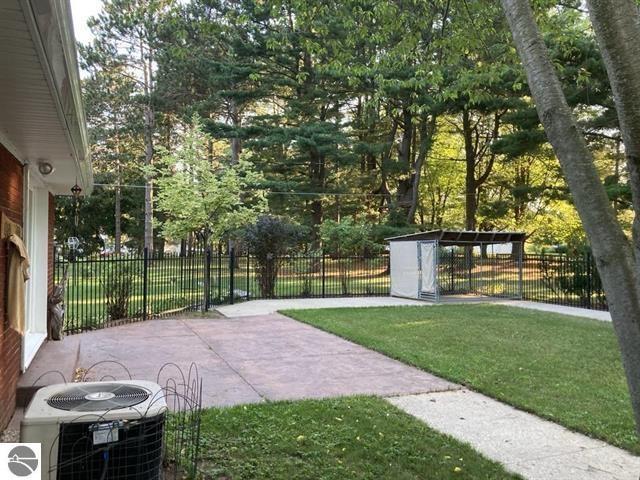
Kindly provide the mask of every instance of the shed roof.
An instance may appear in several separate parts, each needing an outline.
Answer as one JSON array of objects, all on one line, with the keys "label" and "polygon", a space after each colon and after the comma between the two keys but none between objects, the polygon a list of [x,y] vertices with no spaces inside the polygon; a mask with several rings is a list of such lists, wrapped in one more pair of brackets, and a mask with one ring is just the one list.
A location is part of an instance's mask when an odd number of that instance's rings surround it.
[{"label": "shed roof", "polygon": [[445,230],[440,229],[425,232],[421,232],[388,238],[384,239],[391,242],[400,241],[419,241],[436,240],[442,245],[460,245],[479,244],[483,243],[488,244],[492,244],[516,242],[523,242],[527,235],[523,232],[487,231],[467,231]]}]

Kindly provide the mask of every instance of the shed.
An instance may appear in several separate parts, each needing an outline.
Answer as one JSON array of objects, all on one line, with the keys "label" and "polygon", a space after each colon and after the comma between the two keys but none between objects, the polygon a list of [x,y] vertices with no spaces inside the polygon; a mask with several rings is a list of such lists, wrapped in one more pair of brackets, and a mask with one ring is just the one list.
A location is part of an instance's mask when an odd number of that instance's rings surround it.
[{"label": "shed", "polygon": [[523,232],[433,230],[388,238],[390,253],[391,296],[438,301],[444,296],[451,295],[466,295],[521,299],[522,293],[523,244],[527,235]]}]

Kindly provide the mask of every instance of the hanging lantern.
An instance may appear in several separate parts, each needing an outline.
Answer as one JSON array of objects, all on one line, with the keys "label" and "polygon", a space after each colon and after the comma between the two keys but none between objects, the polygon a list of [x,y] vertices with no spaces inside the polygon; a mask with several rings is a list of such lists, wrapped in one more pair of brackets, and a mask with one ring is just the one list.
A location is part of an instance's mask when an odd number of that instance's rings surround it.
[{"label": "hanging lantern", "polygon": [[77,183],[71,188],[71,192],[74,198],[74,233],[73,237],[70,237],[68,243],[69,249],[70,261],[73,261],[75,259],[75,255],[80,243],[78,239],[79,211],[79,200],[82,189]]},{"label": "hanging lantern", "polygon": [[79,198],[82,191],[82,188],[76,183],[71,189],[71,191],[75,200],[77,201]]}]

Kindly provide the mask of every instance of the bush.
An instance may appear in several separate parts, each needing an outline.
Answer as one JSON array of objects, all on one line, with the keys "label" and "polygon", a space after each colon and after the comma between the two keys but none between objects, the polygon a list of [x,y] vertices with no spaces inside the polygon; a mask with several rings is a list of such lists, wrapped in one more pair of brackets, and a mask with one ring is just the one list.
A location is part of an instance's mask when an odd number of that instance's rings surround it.
[{"label": "bush", "polygon": [[101,280],[105,297],[105,302],[108,318],[111,321],[129,317],[129,305],[133,287],[135,274],[133,269],[127,265],[124,265],[119,268],[114,268],[112,272],[108,272]]},{"label": "bush", "polygon": [[254,255],[257,263],[257,275],[262,295],[268,298],[274,296],[276,283],[282,259],[293,248],[304,240],[306,231],[303,227],[288,222],[278,217],[268,215],[260,216],[254,224],[246,228],[244,232],[244,239],[250,252]]},{"label": "bush", "polygon": [[320,233],[323,243],[324,251],[330,255],[339,256],[360,256],[369,257],[383,250],[383,245],[374,241],[373,234],[374,227],[370,224],[364,223],[358,223],[351,217],[345,217],[339,222],[328,220],[323,223],[320,228]]}]

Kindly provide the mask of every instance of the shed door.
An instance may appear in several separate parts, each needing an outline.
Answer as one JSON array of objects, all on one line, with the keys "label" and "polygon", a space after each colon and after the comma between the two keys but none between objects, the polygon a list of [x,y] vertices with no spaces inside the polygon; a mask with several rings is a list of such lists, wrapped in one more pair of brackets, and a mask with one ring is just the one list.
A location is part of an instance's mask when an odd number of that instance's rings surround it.
[{"label": "shed door", "polygon": [[420,293],[426,293],[435,294],[437,285],[436,276],[436,242],[427,241],[419,243],[419,255],[421,271],[421,278]]}]

